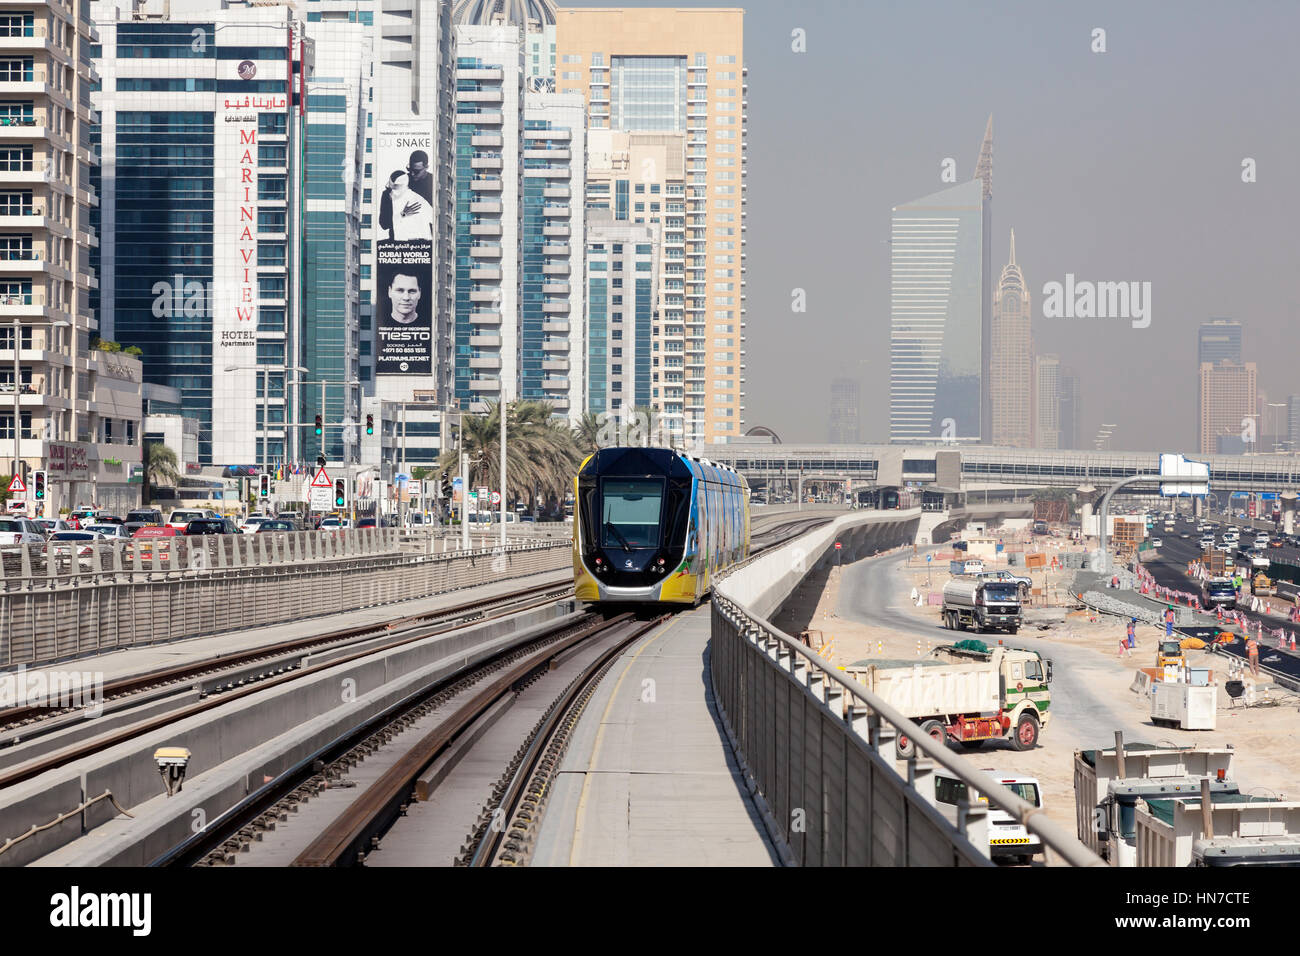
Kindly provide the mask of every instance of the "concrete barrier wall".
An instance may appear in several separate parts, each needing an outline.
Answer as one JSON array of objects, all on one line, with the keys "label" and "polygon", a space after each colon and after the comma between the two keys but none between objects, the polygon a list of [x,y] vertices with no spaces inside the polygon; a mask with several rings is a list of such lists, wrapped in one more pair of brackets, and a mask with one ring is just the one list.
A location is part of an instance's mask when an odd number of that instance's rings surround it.
[{"label": "concrete barrier wall", "polygon": [[920,509],[903,511],[845,511],[832,522],[762,555],[726,577],[718,586],[718,592],[764,618],[772,617],[807,573],[823,560],[835,560],[834,546],[837,541],[841,544],[839,560],[845,563],[905,544],[910,545],[920,521]]},{"label": "concrete barrier wall", "polygon": [[[490,551],[413,554],[394,550],[380,553],[349,551],[345,543],[304,540],[276,560],[234,563],[229,554],[216,550],[205,568],[77,575],[75,579],[58,578],[50,587],[0,591],[0,668],[39,665],[107,650],[223,633],[405,601],[509,578],[560,570],[572,562],[569,541],[545,541]],[[235,541],[225,547],[247,547]]]}]

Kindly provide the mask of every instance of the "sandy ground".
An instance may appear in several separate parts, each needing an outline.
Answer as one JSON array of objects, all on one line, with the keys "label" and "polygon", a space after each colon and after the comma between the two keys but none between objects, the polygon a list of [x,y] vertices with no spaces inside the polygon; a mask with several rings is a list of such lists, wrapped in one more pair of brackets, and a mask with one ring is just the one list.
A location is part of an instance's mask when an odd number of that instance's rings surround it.
[{"label": "sandy ground", "polygon": [[[1215,680],[1220,684],[1217,730],[1193,732],[1156,727],[1149,721],[1150,701],[1130,689],[1137,667],[1153,665],[1157,638],[1164,633],[1148,625],[1137,630],[1137,648],[1130,657],[1116,658],[1125,623],[1113,617],[1068,611],[1065,607],[1027,607],[1024,626],[1012,641],[1037,649],[1055,665],[1053,717],[1035,749],[1021,754],[1004,742],[992,742],[974,753],[953,747],[953,752],[985,769],[1034,775],[1041,783],[1047,815],[1074,833],[1073,757],[1076,749],[1113,746],[1115,730],[1124,730],[1126,741],[1214,746],[1232,745],[1238,752],[1232,770],[1242,791],[1283,798],[1300,793],[1300,698],[1261,682],[1258,689],[1262,704],[1253,707],[1233,706],[1222,689],[1228,658],[1201,651],[1188,651],[1189,665],[1216,669]],[[901,633],[898,627],[863,624],[837,615],[846,568],[833,568],[824,591],[795,594],[794,601],[816,605],[812,629],[820,629],[828,645],[825,655],[840,667],[869,657],[913,658],[956,637],[941,627],[939,606],[918,607],[909,599],[912,589],[927,593],[924,549],[919,558],[880,558],[891,566],[884,572],[897,579],[896,600],[887,610],[907,617],[917,631]],[[1066,584],[1074,572],[1048,572],[1048,587]],[[935,570],[930,575],[932,590],[938,591],[949,574]],[[998,640],[999,634],[979,636],[989,644]],[[1042,571],[1032,576],[1039,587]]]}]

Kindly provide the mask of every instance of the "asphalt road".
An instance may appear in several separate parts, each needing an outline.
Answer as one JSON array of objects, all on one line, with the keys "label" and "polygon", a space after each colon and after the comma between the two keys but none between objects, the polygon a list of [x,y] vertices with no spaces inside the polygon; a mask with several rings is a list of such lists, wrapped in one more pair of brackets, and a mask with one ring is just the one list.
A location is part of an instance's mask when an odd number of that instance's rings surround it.
[{"label": "asphalt road", "polygon": [[[1007,646],[1036,651],[1053,661],[1052,720],[1045,733],[1051,737],[1054,746],[1076,749],[1113,744],[1113,731],[1123,730],[1126,740],[1156,742],[1168,735],[1148,722],[1135,720],[1129,707],[1126,713],[1095,691],[1103,672],[1113,677],[1112,664],[1093,650],[1024,636],[1035,631],[1023,629],[1015,638],[1003,634],[987,635],[994,640],[1002,639]],[[944,644],[960,638],[936,622],[932,627],[912,616],[904,605],[909,595],[902,591],[895,568],[906,559],[906,554],[863,560],[844,567],[837,613],[842,617]],[[1116,623],[1117,642],[1123,628]]]}]

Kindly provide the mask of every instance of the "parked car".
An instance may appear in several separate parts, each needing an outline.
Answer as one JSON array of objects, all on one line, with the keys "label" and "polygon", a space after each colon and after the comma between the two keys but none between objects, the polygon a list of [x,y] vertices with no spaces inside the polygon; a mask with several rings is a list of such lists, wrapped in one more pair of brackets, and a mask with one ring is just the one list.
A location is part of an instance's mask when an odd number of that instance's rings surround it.
[{"label": "parked car", "polygon": [[7,517],[0,519],[0,545],[43,544],[47,541],[44,530],[31,519],[20,517]]}]

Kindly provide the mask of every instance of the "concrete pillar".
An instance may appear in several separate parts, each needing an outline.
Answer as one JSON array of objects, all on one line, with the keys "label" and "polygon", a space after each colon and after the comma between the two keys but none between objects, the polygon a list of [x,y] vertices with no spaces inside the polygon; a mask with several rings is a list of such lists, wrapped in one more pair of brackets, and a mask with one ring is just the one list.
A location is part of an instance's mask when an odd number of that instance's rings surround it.
[{"label": "concrete pillar", "polygon": [[1290,535],[1294,534],[1294,521],[1298,495],[1294,492],[1283,492],[1280,496],[1280,501],[1282,513],[1282,525],[1284,534]]}]

